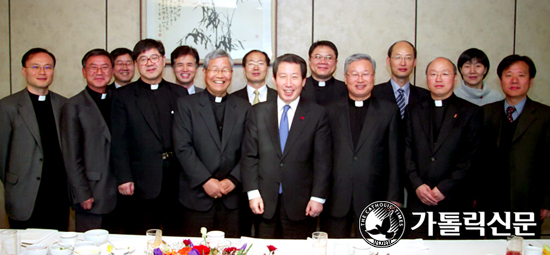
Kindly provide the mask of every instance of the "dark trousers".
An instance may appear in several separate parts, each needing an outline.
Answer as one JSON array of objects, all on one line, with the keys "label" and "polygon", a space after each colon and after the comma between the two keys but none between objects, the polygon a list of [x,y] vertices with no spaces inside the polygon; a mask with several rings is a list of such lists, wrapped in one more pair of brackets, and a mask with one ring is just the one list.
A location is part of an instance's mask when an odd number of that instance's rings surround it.
[{"label": "dark trousers", "polygon": [[107,229],[111,233],[112,233],[109,229],[112,224],[110,220],[112,216],[109,214],[95,214],[77,210],[75,213],[75,230],[78,232],[85,232],[92,229]]},{"label": "dark trousers", "polygon": [[329,238],[357,238],[361,237],[358,226],[359,217],[354,213],[353,206],[344,217],[333,217],[324,212],[321,216],[321,230],[328,233]]},{"label": "dark trousers", "polygon": [[284,203],[282,198],[283,194],[281,194],[278,199],[276,213],[272,219],[268,219],[262,218],[259,223],[258,230],[259,230],[258,237],[263,238],[278,239],[282,238],[289,239],[304,239],[310,236],[314,231],[315,233],[318,218],[309,217],[305,220],[295,221],[290,220],[286,212]]},{"label": "dark trousers", "polygon": [[215,230],[220,230],[224,232],[226,238],[236,238],[240,237],[239,226],[239,209],[230,210],[224,205],[222,199],[217,199],[211,209],[205,212],[196,211],[192,209],[182,206],[183,210],[183,236],[196,237],[201,236],[200,231],[201,227],[206,227],[208,231]]},{"label": "dark trousers", "polygon": [[25,221],[19,221],[9,218],[9,222],[10,228],[15,229],[39,228],[46,229],[56,229],[60,231],[68,231],[70,209],[69,205],[57,207],[51,206],[41,206],[40,203],[37,203],[30,218]]}]

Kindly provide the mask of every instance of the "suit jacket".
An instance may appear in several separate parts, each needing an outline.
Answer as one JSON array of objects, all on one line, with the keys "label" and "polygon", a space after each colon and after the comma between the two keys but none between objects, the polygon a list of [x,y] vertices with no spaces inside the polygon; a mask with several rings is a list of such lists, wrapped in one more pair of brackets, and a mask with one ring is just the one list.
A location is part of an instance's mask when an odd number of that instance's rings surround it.
[{"label": "suit jacket", "polygon": [[[391,84],[391,80],[387,81],[389,82],[379,84],[374,87],[372,93],[373,97],[380,99],[387,100],[395,104],[397,104],[393,88]],[[427,100],[431,100],[430,92],[427,90],[410,84],[410,91],[408,104],[412,104],[421,103]]]},{"label": "suit jacket", "polygon": [[116,86],[114,81],[113,83],[109,84],[106,88],[107,91],[111,91],[112,92],[116,90]]},{"label": "suit jacket", "polygon": [[333,148],[333,167],[330,192],[327,200],[326,212],[333,217],[344,217],[349,211],[353,203],[355,215],[359,216],[364,208],[369,204],[376,201],[396,201],[403,202],[403,187],[401,181],[401,175],[404,170],[404,165],[401,159],[403,155],[401,131],[399,133],[399,124],[401,116],[397,106],[387,101],[371,97],[365,121],[356,148],[354,146],[352,139],[348,98],[342,98],[327,107],[327,113],[329,118]]},{"label": "suit jacket", "polygon": [[323,106],[325,106],[336,100],[343,97],[347,98],[348,94],[348,91],[345,83],[332,77],[332,78],[326,82],[331,84],[326,84],[327,104],[323,105],[316,99],[315,92],[315,87],[313,78],[311,76],[306,79],[306,84],[305,84],[301,93],[301,98],[305,99],[309,101],[314,102]]},{"label": "suit jacket", "polygon": [[[480,157],[481,161],[480,168],[480,177],[484,185],[478,187],[485,187],[479,193],[483,195],[479,202],[480,206],[493,210],[522,211],[522,212],[535,211],[538,218],[539,209],[550,209],[550,186],[548,182],[550,175],[548,168],[548,157],[550,153],[550,107],[531,100],[527,98],[524,108],[518,119],[517,127],[511,140],[509,153],[505,154],[499,153],[502,128],[503,121],[507,121],[504,110],[504,100],[483,106],[485,117],[483,132],[482,153]],[[510,160],[501,166],[510,168],[494,167],[505,159]],[[487,185],[485,182],[497,183],[500,185]]]},{"label": "suit jacket", "polygon": [[[116,90],[113,96],[112,109],[111,113],[112,119],[111,161],[119,185],[128,182],[135,182],[134,196],[145,199],[155,198],[160,194],[163,171],[163,161],[162,154],[164,150],[158,125],[155,119],[153,107],[146,90],[148,85],[140,79],[139,80]],[[169,100],[175,108],[178,98],[187,94],[187,89],[162,80],[161,84],[171,91]]]},{"label": "suit jacket", "polygon": [[202,88],[198,88],[200,87],[195,86],[195,94],[201,92],[205,90]]},{"label": "suit jacket", "polygon": [[[408,198],[411,211],[420,211],[441,209],[446,210],[463,209],[469,201],[468,191],[472,187],[468,187],[472,175],[471,168],[473,159],[480,142],[483,119],[483,112],[481,108],[475,105],[453,95],[444,102],[448,104],[436,143],[433,140],[433,136],[431,112],[429,104],[435,102],[429,99],[419,104],[411,104],[406,113],[405,119],[406,123],[405,155],[406,171],[408,176],[410,192]],[[437,187],[446,198],[436,206],[426,206],[417,197],[415,191],[421,184],[426,184],[431,188]]]},{"label": "suit jacket", "polygon": [[[31,216],[38,191],[42,174],[43,150],[39,128],[32,102],[28,94],[27,88],[23,90],[5,98],[0,101],[0,179],[4,185],[6,209],[7,215],[12,219],[20,221],[27,221]],[[66,98],[50,91],[52,107],[59,137],[59,120],[61,108]]]},{"label": "suit jacket", "polygon": [[85,212],[96,214],[106,214],[111,212],[115,208],[117,195],[116,177],[110,167],[111,134],[108,126],[98,107],[86,89],[83,91],[73,97],[63,106],[61,114],[61,137],[62,147],[67,176],[71,192],[72,202],[76,205],[75,209],[84,211],[78,204],[88,199],[94,198],[93,207]]},{"label": "suit jacket", "polygon": [[331,168],[331,142],[330,131],[325,109],[314,103],[301,98],[298,104],[287,139],[284,153],[281,152],[279,136],[277,100],[253,105],[248,121],[245,136],[243,142],[243,153],[241,161],[241,174],[244,191],[259,190],[264,203],[264,211],[263,218],[270,219],[275,215],[277,206],[279,185],[282,181],[285,210],[290,220],[295,221],[306,219],[305,210],[311,197],[327,198]]},{"label": "suit jacket", "polygon": [[241,148],[248,112],[251,106],[248,102],[232,95],[227,95],[221,141],[219,134],[214,113],[211,102],[206,91],[178,100],[178,109],[177,114],[174,118],[173,135],[175,152],[182,166],[179,185],[179,200],[185,207],[199,211],[208,211],[214,204],[214,199],[207,195],[202,186],[210,178],[221,180],[231,177],[237,181],[235,190],[221,198],[226,207],[230,209],[238,208],[241,189],[240,183],[241,177],[240,168]]},{"label": "suit jacket", "polygon": [[[244,88],[239,90],[232,93],[231,94],[239,97],[247,101],[247,102],[251,102],[250,101],[248,97],[247,87],[245,86]],[[278,95],[276,90],[271,88],[267,87],[267,101],[277,100]]]}]

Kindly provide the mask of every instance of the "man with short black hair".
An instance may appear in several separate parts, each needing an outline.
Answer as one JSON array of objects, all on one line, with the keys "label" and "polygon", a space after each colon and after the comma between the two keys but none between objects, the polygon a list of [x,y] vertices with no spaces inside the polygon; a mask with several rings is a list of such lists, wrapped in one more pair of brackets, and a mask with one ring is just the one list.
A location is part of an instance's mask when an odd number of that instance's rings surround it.
[{"label": "man with short black hair", "polygon": [[135,66],[134,62],[132,58],[132,51],[126,48],[117,48],[111,52],[111,55],[114,60],[113,74],[115,81],[111,84],[107,86],[107,90],[114,90],[131,83],[135,73]]},{"label": "man with short black hair", "polygon": [[165,66],[165,53],[163,43],[152,39],[143,39],[135,45],[132,56],[138,68],[140,79],[130,85],[121,88],[113,95],[112,114],[112,140],[111,159],[117,180],[119,194],[134,198],[130,209],[135,218],[129,222],[128,233],[143,234],[147,229],[163,227],[164,232],[170,235],[178,235],[174,222],[178,220],[177,195],[180,166],[173,153],[172,136],[172,124],[178,98],[188,94],[187,90],[182,87],[166,81],[162,78],[163,70]]},{"label": "man with short black hair", "polygon": [[250,50],[243,58],[243,69],[247,84],[243,89],[233,92],[232,94],[240,97],[248,101],[252,105],[270,100],[274,100],[277,98],[277,94],[276,90],[272,89],[267,86],[266,81],[270,65],[270,59],[265,52],[257,50]]},{"label": "man with short black hair", "polygon": [[346,85],[341,81],[334,78],[333,75],[336,70],[338,55],[338,51],[334,43],[326,40],[320,40],[312,44],[309,49],[309,65],[311,73],[311,76],[307,79],[301,95],[305,99],[316,103],[322,106],[325,106],[334,101],[342,97],[347,97],[347,92]]},{"label": "man with short black hair", "polygon": [[22,60],[22,73],[26,80],[26,88],[21,91],[0,100],[0,179],[4,186],[5,202],[10,228],[17,229],[38,228],[68,230],[69,212],[69,198],[67,180],[59,138],[59,119],[62,106],[67,99],[49,90],[53,78],[56,61],[53,54],[42,48],[32,48],[24,54]]},{"label": "man with short black hair", "polygon": [[185,88],[186,88],[189,94],[194,94],[203,91],[203,89],[199,88],[194,85],[194,80],[196,75],[198,71],[199,63],[199,55],[196,49],[187,45],[183,45],[176,48],[171,54],[171,61],[173,70],[176,80],[176,84]]},{"label": "man with short black hair", "polygon": [[93,49],[85,54],[82,60],[82,72],[87,84],[84,90],[67,101],[61,111],[61,138],[69,185],[71,190],[72,201],[75,211],[76,231],[83,232],[91,229],[110,228],[107,215],[113,211],[117,202],[117,191],[116,178],[110,166],[111,135],[110,131],[111,117],[111,99],[106,90],[113,74],[113,58],[108,52],[102,49]]}]

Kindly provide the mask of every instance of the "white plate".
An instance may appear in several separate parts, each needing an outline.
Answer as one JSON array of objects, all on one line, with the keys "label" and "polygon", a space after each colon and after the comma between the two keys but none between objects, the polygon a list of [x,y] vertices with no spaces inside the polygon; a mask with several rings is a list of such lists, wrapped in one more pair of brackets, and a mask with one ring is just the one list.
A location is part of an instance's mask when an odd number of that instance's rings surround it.
[{"label": "white plate", "polygon": [[[112,241],[114,242],[106,243],[105,243],[100,246],[100,250],[102,254],[110,254],[108,253],[108,249],[107,247],[112,244],[115,248],[113,250],[116,248],[119,248],[121,252],[122,251],[130,253],[134,251],[134,247],[132,243],[127,241]],[[120,249],[123,248],[125,249]]]}]

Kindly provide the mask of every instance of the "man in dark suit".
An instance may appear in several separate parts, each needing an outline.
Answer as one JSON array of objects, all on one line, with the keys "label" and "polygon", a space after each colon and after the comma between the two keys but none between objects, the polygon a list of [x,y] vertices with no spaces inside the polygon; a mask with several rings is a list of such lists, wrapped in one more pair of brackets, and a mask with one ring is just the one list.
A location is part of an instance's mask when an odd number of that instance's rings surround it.
[{"label": "man in dark suit", "polygon": [[24,54],[22,60],[22,73],[26,80],[26,89],[0,100],[0,179],[4,186],[6,210],[9,220],[10,227],[15,229],[40,228],[64,230],[68,230],[69,210],[69,201],[67,181],[59,139],[59,120],[61,107],[67,99],[49,90],[54,75],[55,59],[53,54],[42,48],[33,48]]},{"label": "man in dark suit", "polygon": [[194,85],[194,80],[196,75],[198,71],[199,63],[199,55],[196,49],[189,46],[184,45],[176,48],[171,54],[171,61],[172,67],[176,80],[176,84],[183,87],[187,90],[189,95],[197,93],[203,91],[203,89],[199,88]]},{"label": "man in dark suit", "polygon": [[[547,158],[550,153],[550,107],[531,100],[527,94],[533,83],[536,73],[536,68],[532,60],[528,56],[510,55],[501,61],[497,70],[503,92],[506,96],[505,100],[497,102],[484,106],[485,116],[482,145],[484,155],[480,155],[480,172],[482,173],[478,179],[483,183],[477,187],[484,187],[479,191],[478,203],[480,210],[498,212],[534,212],[536,227],[523,232],[534,233],[536,238],[540,237],[542,219],[550,217],[550,189],[548,183],[549,175]],[[495,184],[489,186],[487,182]]]},{"label": "man in dark suit", "polygon": [[403,204],[403,188],[400,178],[403,170],[401,138],[399,130],[400,114],[396,105],[388,101],[379,99],[370,95],[375,81],[375,71],[376,63],[367,54],[354,54],[347,58],[344,66],[345,80],[349,93],[348,98],[342,98],[330,104],[327,108],[332,137],[333,149],[333,167],[330,190],[325,211],[322,218],[322,229],[328,233],[330,237],[341,238],[350,238],[352,229],[356,237],[360,237],[358,225],[353,223],[359,221],[359,216],[365,207],[376,201],[393,201],[399,205]]},{"label": "man in dark suit", "polygon": [[276,100],[277,96],[277,91],[268,87],[266,83],[266,79],[268,74],[270,63],[270,59],[265,51],[253,50],[243,56],[243,69],[247,84],[243,89],[233,92],[232,94],[246,100],[252,105],[261,102]]},{"label": "man in dark suit", "polygon": [[389,48],[386,63],[391,68],[391,77],[390,81],[374,86],[372,93],[374,97],[381,99],[387,100],[395,104],[400,108],[401,118],[405,117],[405,109],[408,104],[420,103],[426,100],[430,100],[430,94],[427,90],[415,86],[410,83],[409,78],[416,65],[416,50],[410,42],[406,41],[398,41]]},{"label": "man in dark suit", "polygon": [[[457,97],[453,93],[453,88],[458,78],[455,65],[449,60],[445,58],[437,58],[428,65],[426,72],[427,83],[432,99],[418,104],[409,105],[406,115],[405,163],[409,189],[408,206],[412,213],[430,211],[434,213],[434,220],[439,223],[439,212],[462,212],[471,208],[472,201],[469,195],[472,161],[479,144],[483,117],[483,111],[477,106]],[[434,235],[429,235],[427,220],[425,220],[423,225],[411,232],[411,237],[434,238],[440,234],[435,227]],[[414,217],[413,222],[418,222],[419,217]]]},{"label": "man in dark suit", "polygon": [[76,231],[83,232],[92,229],[109,228],[108,215],[115,208],[117,195],[116,178],[110,168],[110,156],[111,136],[110,131],[111,111],[111,102],[110,97],[107,93],[106,88],[112,77],[113,69],[113,60],[110,54],[102,49],[94,49],[85,54],[82,60],[82,73],[87,82],[86,88],[81,92],[73,97],[63,106],[61,114],[61,138],[67,175],[72,197],[73,208],[75,209]]},{"label": "man in dark suit", "polygon": [[203,73],[206,86],[206,91],[178,100],[178,107],[174,122],[173,131],[175,151],[183,170],[180,176],[179,202],[184,206],[183,220],[184,236],[199,236],[201,227],[225,231],[226,237],[239,237],[239,199],[242,191],[240,167],[242,139],[250,105],[244,100],[235,96],[227,94],[227,88],[231,85],[233,62],[229,54],[222,50],[216,50],[205,56]]},{"label": "man in dark suit", "polygon": [[113,74],[116,80],[111,84],[107,86],[107,90],[113,91],[123,86],[127,85],[131,83],[135,73],[135,66],[134,62],[132,58],[132,51],[126,48],[117,48],[111,52],[111,55],[114,60]]},{"label": "man in dark suit", "polygon": [[341,81],[334,78],[333,75],[336,70],[338,54],[338,51],[336,47],[331,41],[321,40],[312,44],[309,49],[309,65],[311,73],[311,76],[307,79],[301,95],[305,99],[314,102],[322,106],[325,106],[336,100],[343,97],[347,97],[347,93],[346,85]]},{"label": "man in dark suit", "polygon": [[300,97],[301,90],[305,83],[306,67],[305,59],[293,54],[285,54],[276,59],[273,66],[273,80],[277,87],[278,100],[255,105],[250,112],[243,144],[243,155],[241,163],[243,186],[249,197],[249,203],[252,213],[263,216],[259,226],[259,238],[306,238],[316,229],[317,218],[323,209],[323,205],[328,194],[329,179],[331,168],[331,142],[330,131],[325,109],[314,103]]},{"label": "man in dark suit", "polygon": [[177,230],[170,228],[177,225],[178,215],[178,182],[180,167],[179,163],[174,157],[172,141],[172,119],[176,109],[177,98],[188,94],[184,88],[168,82],[162,79],[162,75],[165,64],[164,47],[160,41],[145,39],[138,42],[134,48],[133,57],[141,77],[138,81],[119,89],[114,93],[112,107],[112,119],[111,162],[117,178],[118,190],[122,195],[130,196],[133,201],[128,204],[128,215],[134,218],[127,217],[120,220],[128,220],[126,229],[128,233],[143,234],[147,229],[163,227],[164,231],[171,235],[178,235]]}]

